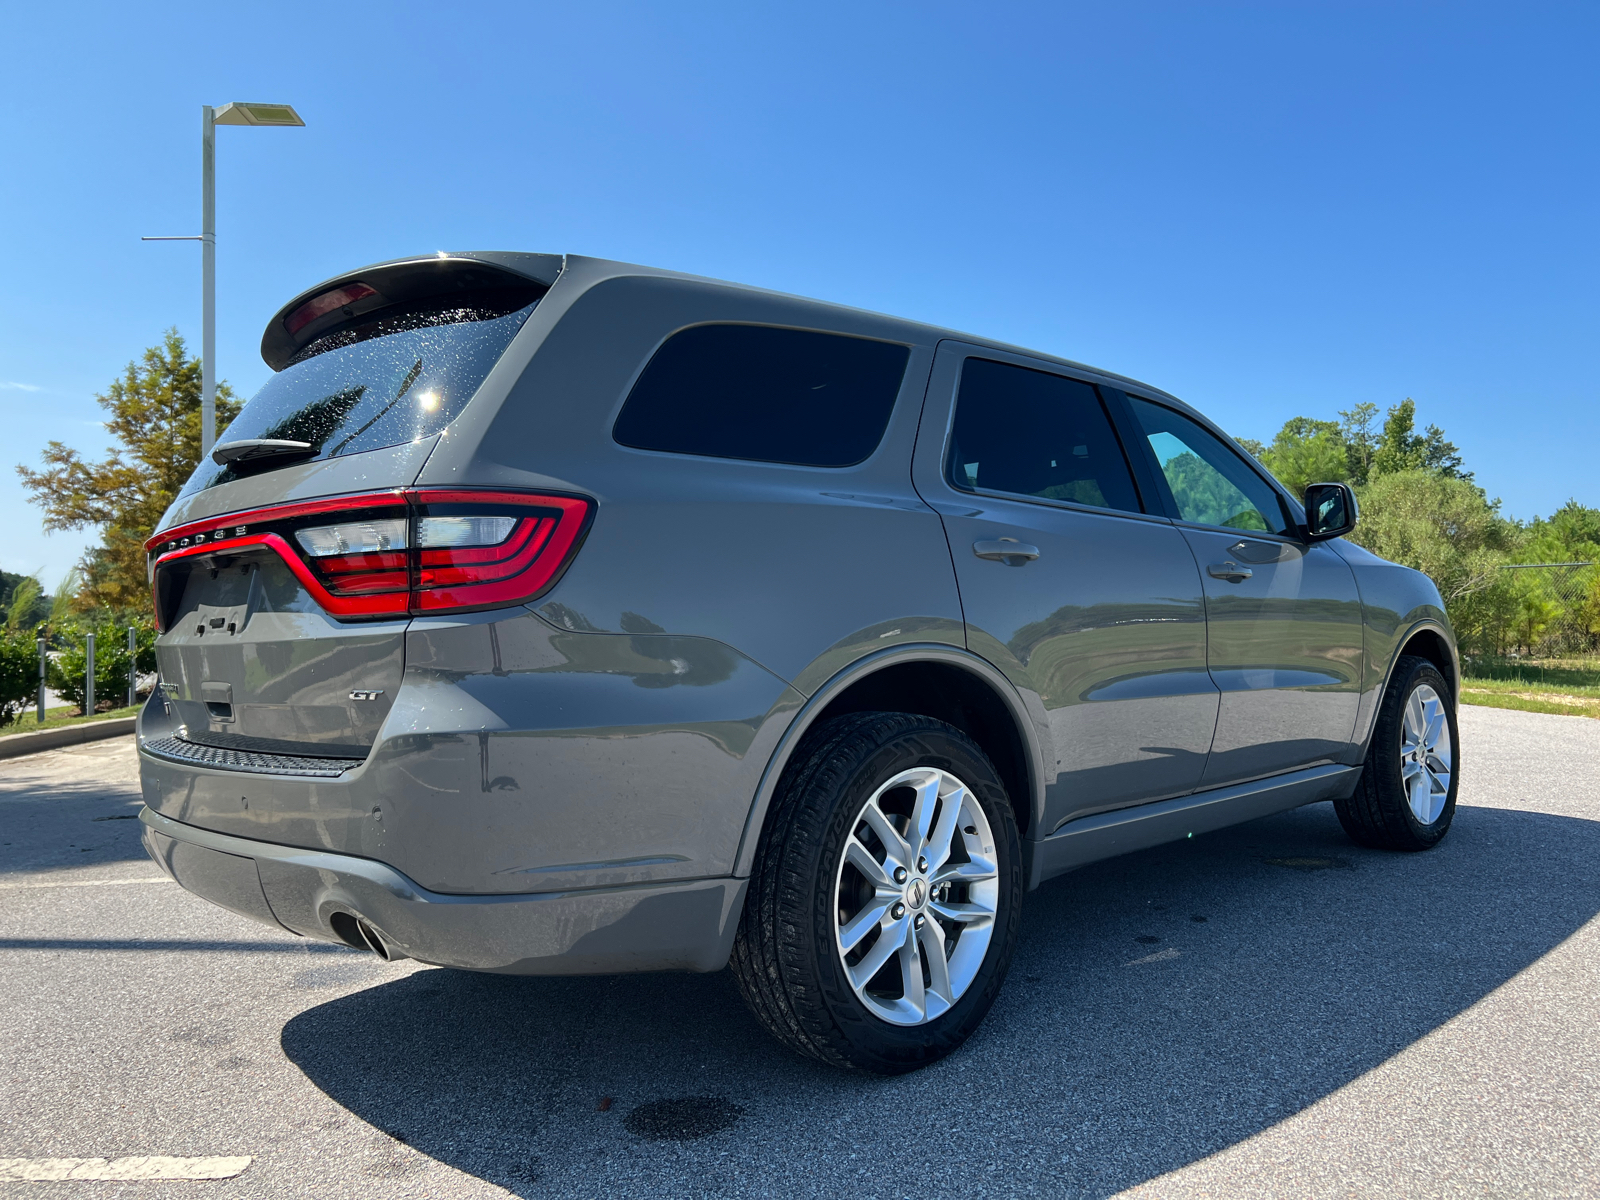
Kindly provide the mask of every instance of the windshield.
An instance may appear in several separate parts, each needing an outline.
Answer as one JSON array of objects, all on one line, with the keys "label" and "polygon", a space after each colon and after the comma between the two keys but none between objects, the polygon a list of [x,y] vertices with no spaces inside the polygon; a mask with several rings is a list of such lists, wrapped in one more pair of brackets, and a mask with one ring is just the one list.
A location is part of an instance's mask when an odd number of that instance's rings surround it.
[{"label": "windshield", "polygon": [[[514,311],[462,307],[433,309],[375,321],[359,329],[336,332],[312,343],[250,399],[217,441],[223,443],[248,439],[280,439],[310,443],[317,460],[402,444],[434,435],[460,413],[534,308],[533,303]],[[242,477],[250,468],[219,465],[208,459],[201,463],[182,491],[186,495]]]}]

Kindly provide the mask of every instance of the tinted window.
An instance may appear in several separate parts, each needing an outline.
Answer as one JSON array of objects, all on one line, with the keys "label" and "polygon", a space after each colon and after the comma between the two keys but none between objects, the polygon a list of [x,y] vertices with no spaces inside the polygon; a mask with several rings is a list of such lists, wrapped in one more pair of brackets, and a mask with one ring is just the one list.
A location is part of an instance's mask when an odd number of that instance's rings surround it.
[{"label": "tinted window", "polygon": [[1276,492],[1230,448],[1196,422],[1160,405],[1130,396],[1131,403],[1149,441],[1173,495],[1180,518],[1194,523],[1238,529],[1284,533],[1289,528]]},{"label": "tinted window", "polygon": [[967,359],[962,371],[949,462],[949,476],[955,487],[976,488],[1139,512],[1138,497],[1122,450],[1097,393],[1091,385],[1048,373],[981,359]]},{"label": "tinted window", "polygon": [[692,327],[670,337],[654,355],[630,394],[613,429],[615,441],[639,449],[822,467],[843,467],[861,462],[873,452],[885,431],[910,353],[906,346],[832,334],[757,326],[724,324]]},{"label": "tinted window", "polygon": [[[407,443],[436,433],[460,413],[535,307],[529,304],[517,310],[453,306],[419,310],[328,335],[307,346],[256,393],[217,439],[219,443],[256,437],[309,442],[320,459]],[[183,490],[185,495],[238,477],[235,468],[219,466],[204,459]]]}]

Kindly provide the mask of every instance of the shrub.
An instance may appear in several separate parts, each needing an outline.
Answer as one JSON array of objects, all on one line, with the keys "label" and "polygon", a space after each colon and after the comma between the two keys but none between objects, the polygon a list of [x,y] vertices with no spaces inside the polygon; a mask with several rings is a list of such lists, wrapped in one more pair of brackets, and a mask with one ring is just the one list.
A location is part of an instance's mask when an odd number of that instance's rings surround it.
[{"label": "shrub", "polygon": [[38,656],[36,639],[30,634],[0,633],[0,726],[8,725],[17,719],[19,713],[36,700],[38,683]]},{"label": "shrub", "polygon": [[[85,706],[87,670],[87,637],[90,632],[96,633],[95,674],[95,710],[106,711],[126,704],[130,665],[130,657],[126,641],[127,623],[100,626],[97,630],[73,623],[56,629],[62,648],[50,664],[48,674],[50,686],[82,712]],[[147,618],[130,622],[136,627],[137,649],[136,672],[155,671],[155,632]]]}]

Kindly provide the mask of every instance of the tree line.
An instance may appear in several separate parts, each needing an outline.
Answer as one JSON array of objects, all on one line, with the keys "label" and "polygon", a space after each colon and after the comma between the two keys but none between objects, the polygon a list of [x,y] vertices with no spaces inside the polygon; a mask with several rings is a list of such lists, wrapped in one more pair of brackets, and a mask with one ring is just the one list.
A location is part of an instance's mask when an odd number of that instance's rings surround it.
[{"label": "tree line", "polygon": [[[1367,402],[1338,413],[1338,421],[1296,417],[1286,422],[1269,445],[1245,438],[1236,439],[1297,496],[1312,482],[1346,482],[1355,487],[1362,515],[1351,539],[1381,557],[1425,571],[1438,585],[1464,653],[1490,656],[1600,651],[1600,511],[1571,500],[1550,517],[1521,522],[1502,513],[1499,499],[1490,499],[1466,469],[1460,452],[1436,424],[1416,430],[1416,406],[1410,397],[1389,408],[1380,424],[1378,406]],[[1518,569],[1533,564],[1589,564]]]}]

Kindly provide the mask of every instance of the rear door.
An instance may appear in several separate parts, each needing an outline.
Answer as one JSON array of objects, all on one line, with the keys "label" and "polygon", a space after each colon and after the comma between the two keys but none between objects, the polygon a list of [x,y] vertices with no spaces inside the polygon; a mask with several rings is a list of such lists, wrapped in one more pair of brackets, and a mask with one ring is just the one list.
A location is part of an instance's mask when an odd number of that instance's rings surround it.
[{"label": "rear door", "polygon": [[1217,715],[1217,691],[1206,669],[1204,608],[1199,577],[1189,545],[1162,512],[1147,512],[1097,387],[1040,360],[947,341],[938,350],[913,470],[918,492],[943,518],[960,588],[970,647],[1007,673],[1048,731],[1043,836],[1074,816],[1186,793],[1199,786]]},{"label": "rear door", "polygon": [[1160,488],[1200,566],[1208,611],[1210,673],[1221,692],[1221,706],[1204,786],[1219,786],[1341,759],[1350,746],[1360,692],[1362,609],[1352,570],[1330,546],[1303,541],[1275,489],[1237,452],[1189,416],[1148,399],[1128,398]]}]

